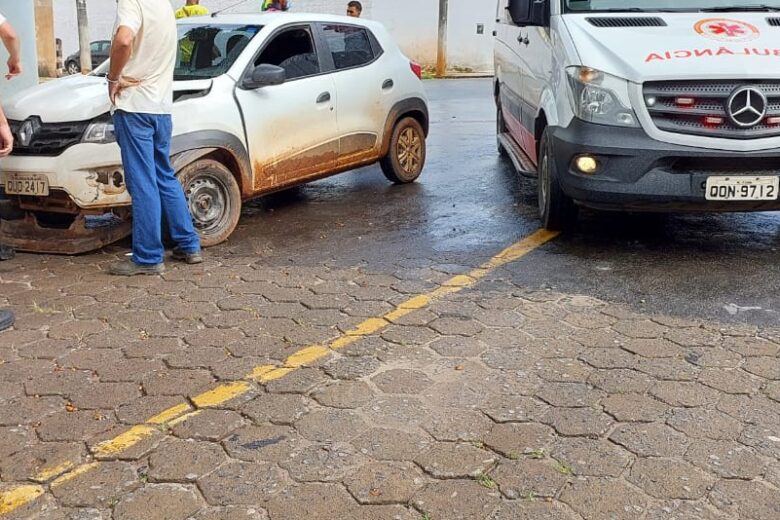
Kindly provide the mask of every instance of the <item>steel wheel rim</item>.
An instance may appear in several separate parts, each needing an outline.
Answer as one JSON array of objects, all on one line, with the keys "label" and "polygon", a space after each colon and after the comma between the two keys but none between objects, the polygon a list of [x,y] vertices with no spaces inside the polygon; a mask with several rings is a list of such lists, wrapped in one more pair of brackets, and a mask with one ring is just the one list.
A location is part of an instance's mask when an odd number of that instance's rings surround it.
[{"label": "steel wheel rim", "polygon": [[412,175],[417,173],[421,167],[422,163],[422,140],[416,130],[411,127],[407,127],[399,135],[396,152],[398,162],[405,173]]},{"label": "steel wheel rim", "polygon": [[222,228],[230,213],[231,206],[227,187],[220,180],[210,176],[199,176],[189,182],[185,191],[188,205],[195,229],[202,234],[209,234]]}]

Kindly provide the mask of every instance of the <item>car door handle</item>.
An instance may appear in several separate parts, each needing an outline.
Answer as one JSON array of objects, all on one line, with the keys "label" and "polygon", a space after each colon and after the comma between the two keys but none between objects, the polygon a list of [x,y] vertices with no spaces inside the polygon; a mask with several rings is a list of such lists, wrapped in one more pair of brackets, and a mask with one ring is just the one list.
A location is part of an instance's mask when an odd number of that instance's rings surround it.
[{"label": "car door handle", "polygon": [[529,36],[523,36],[522,33],[518,35],[517,40],[519,44],[523,44],[527,46],[529,45],[530,41],[528,37]]},{"label": "car door handle", "polygon": [[386,80],[385,80],[382,86],[383,91],[384,90],[388,90],[394,87],[394,82],[392,79],[388,79]]},{"label": "car door handle", "polygon": [[328,92],[323,92],[325,93],[320,94],[318,98],[317,99],[317,104],[320,104],[331,101],[331,94]]}]

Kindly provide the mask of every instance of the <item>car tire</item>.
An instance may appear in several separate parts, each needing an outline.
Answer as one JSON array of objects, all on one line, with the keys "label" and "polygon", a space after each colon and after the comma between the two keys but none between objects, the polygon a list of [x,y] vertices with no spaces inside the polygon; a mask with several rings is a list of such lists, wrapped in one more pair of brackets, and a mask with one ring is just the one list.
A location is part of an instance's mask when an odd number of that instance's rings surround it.
[{"label": "car tire", "polygon": [[546,127],[541,140],[539,149],[538,170],[538,196],[539,214],[544,228],[551,231],[561,231],[570,229],[576,221],[578,209],[573,200],[563,192],[558,179],[558,173],[553,153],[550,129]]},{"label": "car tire", "polygon": [[185,167],[178,173],[178,177],[183,187],[189,210],[196,230],[200,236],[202,248],[209,247],[217,245],[227,240],[237,226],[240,217],[242,202],[240,188],[232,172],[220,162],[209,159],[201,159]]},{"label": "car tire", "polygon": [[381,168],[387,179],[396,184],[405,184],[413,182],[421,175],[426,159],[426,143],[425,132],[421,124],[415,118],[407,117],[398,121],[393,130],[387,155],[380,162]]},{"label": "car tire", "polygon": [[69,75],[74,75],[80,73],[80,68],[76,62],[74,61],[68,61],[66,64],[66,70]]}]

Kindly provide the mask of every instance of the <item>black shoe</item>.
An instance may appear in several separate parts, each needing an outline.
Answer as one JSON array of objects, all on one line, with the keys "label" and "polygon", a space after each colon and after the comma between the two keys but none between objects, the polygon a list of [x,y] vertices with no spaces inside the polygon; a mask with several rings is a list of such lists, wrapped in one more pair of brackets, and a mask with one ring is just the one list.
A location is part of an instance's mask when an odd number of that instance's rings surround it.
[{"label": "black shoe", "polygon": [[11,260],[15,255],[15,251],[11,248],[7,246],[0,244],[0,261],[7,260]]},{"label": "black shoe", "polygon": [[11,311],[5,310],[0,310],[0,331],[10,328],[14,324],[15,320],[15,316]]},{"label": "black shoe", "polygon": [[191,265],[203,263],[203,259],[202,254],[200,250],[195,252],[187,253],[182,251],[178,248],[174,248],[172,252],[171,258],[177,261],[181,261]]},{"label": "black shoe", "polygon": [[163,263],[152,265],[140,265],[129,259],[128,259],[110,265],[108,271],[111,275],[120,276],[153,275],[159,275],[165,272],[165,267]]}]

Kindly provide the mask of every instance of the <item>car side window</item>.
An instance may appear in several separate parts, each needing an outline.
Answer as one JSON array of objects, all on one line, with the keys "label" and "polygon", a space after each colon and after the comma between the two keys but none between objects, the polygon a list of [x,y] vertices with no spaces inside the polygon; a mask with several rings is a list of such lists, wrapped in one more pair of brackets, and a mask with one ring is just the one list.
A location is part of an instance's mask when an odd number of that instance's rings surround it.
[{"label": "car side window", "polygon": [[321,27],[330,52],[333,58],[335,69],[340,70],[362,66],[371,62],[376,58],[368,30],[359,26],[326,24]]},{"label": "car side window", "polygon": [[321,70],[318,57],[311,32],[308,27],[295,27],[284,31],[274,36],[272,40],[265,48],[255,61],[255,66],[263,64],[275,65],[285,69],[287,80],[302,78],[319,74]]},{"label": "car side window", "polygon": [[90,50],[94,53],[98,53],[102,51],[103,49],[103,42],[92,42],[90,46]]}]

